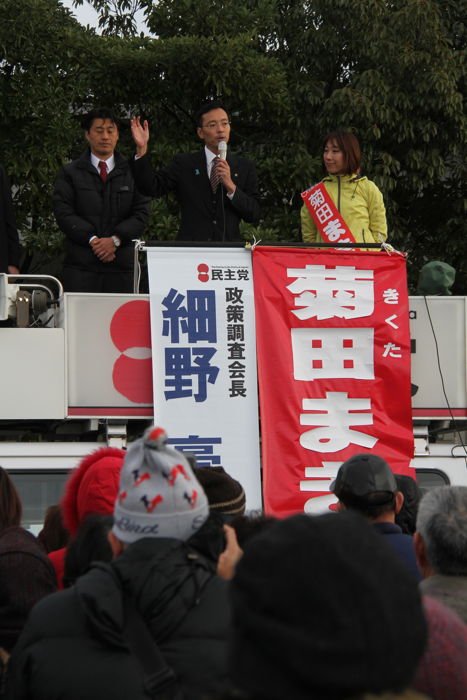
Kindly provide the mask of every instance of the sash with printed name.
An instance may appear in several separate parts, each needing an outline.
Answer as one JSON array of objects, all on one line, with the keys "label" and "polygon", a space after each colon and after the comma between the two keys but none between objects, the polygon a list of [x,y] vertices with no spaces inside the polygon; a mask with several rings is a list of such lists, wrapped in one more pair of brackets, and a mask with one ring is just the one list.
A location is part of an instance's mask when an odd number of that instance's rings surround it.
[{"label": "sash with printed name", "polygon": [[322,182],[304,191],[301,195],[324,241],[331,243],[355,243],[356,240],[335,205]]}]

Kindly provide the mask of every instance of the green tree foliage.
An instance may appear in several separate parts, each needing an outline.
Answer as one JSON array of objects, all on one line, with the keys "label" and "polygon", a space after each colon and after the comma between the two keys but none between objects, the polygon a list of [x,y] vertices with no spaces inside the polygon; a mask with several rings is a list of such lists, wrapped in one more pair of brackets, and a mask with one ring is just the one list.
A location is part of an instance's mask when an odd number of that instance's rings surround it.
[{"label": "green tree foliage", "polygon": [[76,128],[73,106],[81,97],[86,85],[79,59],[87,43],[88,33],[78,25],[66,10],[52,0],[3,0],[0,6],[0,42],[2,59],[0,63],[0,156],[14,185],[14,201],[20,230],[26,250],[42,250],[54,256],[61,248],[61,237],[51,212],[50,200],[54,178],[58,168],[76,139]]},{"label": "green tree foliage", "polygon": [[[362,3],[340,0],[331,3],[321,0],[306,3],[293,1],[278,3],[279,17],[276,29],[276,54],[286,67],[291,100],[297,117],[298,144],[305,144],[307,152],[316,154],[323,134],[336,127],[349,128],[356,132],[362,144],[365,156],[364,170],[383,190],[388,211],[392,243],[410,252],[409,263],[415,272],[426,261],[434,258],[449,259],[459,270],[459,281],[465,289],[465,212],[461,189],[466,131],[462,91],[464,56],[459,50],[461,43],[460,16],[453,14],[453,3],[437,3],[430,0],[403,0],[391,2],[372,0]],[[319,177],[318,162],[308,174],[311,182]]]},{"label": "green tree foliage", "polygon": [[[166,163],[174,153],[199,147],[192,115],[199,103],[219,96],[233,113],[232,147],[257,162],[263,201],[263,220],[257,231],[245,225],[244,234],[268,240],[299,240],[299,193],[321,177],[320,146],[324,133],[337,127],[353,129],[362,143],[365,157],[364,171],[383,189],[393,245],[410,252],[413,288],[420,265],[430,259],[443,259],[458,268],[457,291],[465,291],[466,258],[465,197],[461,182],[465,181],[465,14],[455,0],[260,0],[91,0],[99,14],[104,37],[80,28],[55,0],[4,0],[0,10],[0,38],[5,60],[0,66],[2,79],[0,153],[19,189],[16,197],[21,213],[22,230],[28,230],[30,245],[43,245],[47,231],[53,231],[47,200],[58,163],[75,154],[81,139],[76,116],[93,104],[112,104],[127,124],[128,115],[138,112],[150,120],[152,136],[150,144],[155,166]],[[173,237],[177,228],[177,209],[170,197],[155,204],[148,238]],[[152,37],[136,36],[135,10],[143,10]],[[122,150],[132,152],[128,128],[121,132]]]}]

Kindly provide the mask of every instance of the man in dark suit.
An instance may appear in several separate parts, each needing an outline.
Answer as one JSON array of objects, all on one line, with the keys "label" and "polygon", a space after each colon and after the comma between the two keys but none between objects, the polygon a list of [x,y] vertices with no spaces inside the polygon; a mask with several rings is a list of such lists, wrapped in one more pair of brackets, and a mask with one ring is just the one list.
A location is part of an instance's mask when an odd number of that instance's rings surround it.
[{"label": "man in dark suit", "polygon": [[259,198],[256,171],[253,162],[245,158],[229,153],[226,159],[219,158],[219,142],[228,142],[230,134],[230,122],[228,114],[220,103],[212,101],[201,107],[196,116],[198,137],[204,142],[204,149],[195,153],[177,155],[169,165],[157,171],[152,169],[147,153],[149,130],[147,121],[141,122],[138,116],[131,120],[132,135],[136,145],[136,157],[131,163],[137,187],[141,193],[157,198],[173,192],[178,200],[181,210],[181,223],[177,238],[181,240],[212,241],[216,242],[241,240],[239,229],[240,219],[255,224],[259,219]]},{"label": "man in dark suit", "polygon": [[11,196],[11,191],[9,181],[4,169],[0,165],[0,272],[11,274],[18,274],[19,270],[20,248],[18,234],[13,206]]},{"label": "man in dark suit", "polygon": [[140,238],[143,234],[148,216],[149,200],[138,192],[127,160],[115,150],[119,136],[118,126],[112,112],[104,109],[96,109],[89,113],[83,122],[85,134],[89,147],[79,158],[64,166],[57,177],[53,198],[54,211],[58,225],[65,235],[66,254],[63,272],[64,291],[83,292],[132,293],[133,286],[134,246],[131,239]]}]

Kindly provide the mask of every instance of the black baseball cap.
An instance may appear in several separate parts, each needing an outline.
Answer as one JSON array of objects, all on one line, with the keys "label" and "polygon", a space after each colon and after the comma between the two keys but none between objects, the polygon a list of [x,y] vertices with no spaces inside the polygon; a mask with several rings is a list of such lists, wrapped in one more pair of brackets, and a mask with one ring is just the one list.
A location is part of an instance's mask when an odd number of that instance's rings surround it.
[{"label": "black baseball cap", "polygon": [[379,456],[374,454],[356,454],[343,463],[339,469],[336,479],[330,484],[330,491],[340,498],[344,494],[364,501],[368,498],[374,505],[388,503],[398,489],[395,477],[387,462]]}]

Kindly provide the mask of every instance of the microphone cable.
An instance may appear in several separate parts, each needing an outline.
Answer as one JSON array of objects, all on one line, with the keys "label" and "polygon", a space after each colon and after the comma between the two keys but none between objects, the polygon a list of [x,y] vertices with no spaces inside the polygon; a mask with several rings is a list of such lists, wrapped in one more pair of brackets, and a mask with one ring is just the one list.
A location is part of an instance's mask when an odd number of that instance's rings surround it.
[{"label": "microphone cable", "polygon": [[[222,242],[225,242],[226,232],[226,223],[225,198],[227,194],[222,180],[220,181],[221,189],[220,193],[221,197],[222,226]],[[219,142],[219,158],[227,162],[227,143],[223,140]]]},{"label": "microphone cable", "polygon": [[227,197],[226,191],[222,182],[221,183],[221,200],[222,222],[222,242],[225,242],[226,230],[226,223],[225,204],[224,197]]}]

